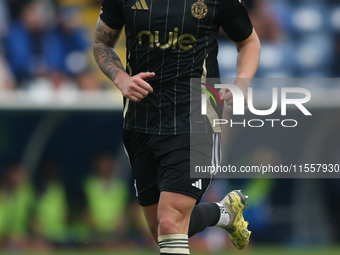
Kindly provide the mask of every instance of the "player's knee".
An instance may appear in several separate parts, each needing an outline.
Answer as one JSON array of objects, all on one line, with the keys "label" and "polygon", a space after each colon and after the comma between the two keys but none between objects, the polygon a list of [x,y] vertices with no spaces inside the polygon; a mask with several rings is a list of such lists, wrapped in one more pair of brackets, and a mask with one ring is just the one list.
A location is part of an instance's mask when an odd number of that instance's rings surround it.
[{"label": "player's knee", "polygon": [[158,213],[158,234],[161,235],[177,234],[183,232],[186,227],[185,227],[188,223],[190,216],[191,215],[186,215],[182,212],[173,208],[167,208],[167,210],[160,210]]},{"label": "player's knee", "polygon": [[159,217],[159,235],[165,235],[174,234],[178,233],[178,227],[177,227],[179,223],[177,219],[176,218],[169,215],[164,215]]}]

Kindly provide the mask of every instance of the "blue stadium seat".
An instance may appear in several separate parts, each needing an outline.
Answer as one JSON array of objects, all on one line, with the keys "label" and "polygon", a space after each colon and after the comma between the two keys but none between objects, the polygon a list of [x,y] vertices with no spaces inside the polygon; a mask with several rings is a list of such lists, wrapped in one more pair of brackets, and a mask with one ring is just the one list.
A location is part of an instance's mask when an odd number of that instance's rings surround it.
[{"label": "blue stadium seat", "polygon": [[[293,53],[292,44],[286,42],[281,44],[262,43],[261,57],[258,70],[255,77],[258,78],[285,78],[293,76],[293,68],[292,64],[294,56]],[[237,52],[233,43],[228,41],[219,41],[219,53],[218,58],[221,77],[232,78],[236,76],[236,70]]]},{"label": "blue stadium seat", "polygon": [[329,13],[327,21],[327,25],[330,27],[332,32],[335,33],[340,33],[340,5],[335,5],[330,7]]},{"label": "blue stadium seat", "polygon": [[292,10],[290,19],[291,21],[293,36],[298,34],[303,35],[321,33],[319,32],[324,32],[329,28],[326,25],[326,21],[329,14],[327,9],[325,5],[319,4],[310,3],[308,4],[299,5]]},{"label": "blue stadium seat", "polygon": [[270,78],[286,78],[292,76],[292,63],[293,52],[291,44],[287,42],[287,43],[274,44],[272,43],[263,43],[262,45],[261,56],[257,76],[255,77]]},{"label": "blue stadium seat", "polygon": [[325,34],[318,34],[320,35],[307,36],[296,42],[294,57],[295,66],[298,77],[306,77],[308,74],[308,77],[326,77],[331,75],[332,71],[332,66],[334,59],[334,51],[335,53],[333,38],[332,36]]},{"label": "blue stadium seat", "polygon": [[230,41],[228,40],[220,40],[219,43],[219,50],[218,59],[221,76],[221,77],[230,78],[235,77],[236,73],[237,52],[235,45]]}]

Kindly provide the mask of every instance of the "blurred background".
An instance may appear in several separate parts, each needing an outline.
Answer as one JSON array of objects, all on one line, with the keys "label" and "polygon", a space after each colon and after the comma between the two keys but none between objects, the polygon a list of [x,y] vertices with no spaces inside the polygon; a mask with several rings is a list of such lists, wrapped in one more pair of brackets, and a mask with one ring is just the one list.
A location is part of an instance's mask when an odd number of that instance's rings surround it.
[{"label": "blurred background", "polygon": [[[122,95],[100,71],[93,60],[91,48],[95,25],[100,12],[101,0],[0,0],[0,254],[79,254],[157,254],[157,249],[150,238],[140,209],[136,201],[131,172],[122,144]],[[337,79],[320,80],[319,78],[337,78],[340,73],[340,0],[243,0],[262,43],[261,61],[256,78],[311,78],[317,82],[307,84],[323,94],[325,103],[313,105],[313,119],[303,118],[294,132],[269,128],[253,130],[246,128],[228,130],[225,161],[234,165],[328,163],[340,163],[340,122],[339,83]],[[250,221],[250,228],[253,232],[248,254],[340,254],[340,179],[217,179],[205,196],[204,201],[218,201],[232,189],[240,188],[250,196],[245,218]],[[223,230],[211,227],[190,240],[194,254],[234,254],[235,250]],[[222,77],[235,77],[236,52],[234,44],[221,33],[219,37],[219,62]],[[125,38],[123,33],[116,49],[125,63]],[[260,82],[258,89],[269,89],[276,84]],[[292,114],[299,118],[300,111]]]}]

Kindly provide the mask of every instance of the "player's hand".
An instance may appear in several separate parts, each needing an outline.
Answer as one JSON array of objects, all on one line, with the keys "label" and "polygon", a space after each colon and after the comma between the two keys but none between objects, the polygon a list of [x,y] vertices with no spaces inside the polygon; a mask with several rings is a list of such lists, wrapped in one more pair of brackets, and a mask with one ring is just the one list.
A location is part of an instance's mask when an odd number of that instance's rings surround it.
[{"label": "player's hand", "polygon": [[131,77],[127,74],[123,74],[124,76],[125,77],[120,77],[120,81],[116,82],[117,87],[121,90],[123,96],[135,102],[139,102],[140,101],[148,95],[148,94],[153,92],[153,88],[150,86],[151,85],[144,80],[155,76],[155,72],[143,72],[138,74]]},{"label": "player's hand", "polygon": [[[230,90],[226,88],[221,88],[219,92],[219,95],[221,99],[226,101],[227,105],[233,107],[233,96]],[[233,84],[234,85],[238,87],[242,92],[244,96],[244,106],[247,106],[248,103],[247,98],[247,93],[249,86],[248,82],[240,82],[236,80]]]}]

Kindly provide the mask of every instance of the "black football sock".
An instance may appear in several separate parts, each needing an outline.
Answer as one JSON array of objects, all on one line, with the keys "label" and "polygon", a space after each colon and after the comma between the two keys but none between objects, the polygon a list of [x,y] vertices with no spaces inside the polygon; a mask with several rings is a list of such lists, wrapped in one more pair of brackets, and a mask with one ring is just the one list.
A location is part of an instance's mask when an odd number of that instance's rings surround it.
[{"label": "black football sock", "polygon": [[189,227],[188,236],[190,237],[202,231],[206,228],[210,226],[215,226],[218,222],[220,218],[221,212],[220,207],[215,203],[201,203],[197,205],[196,205],[193,210],[191,215]]}]

